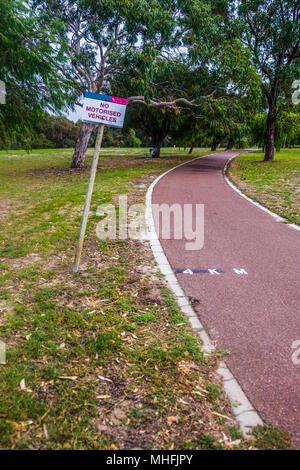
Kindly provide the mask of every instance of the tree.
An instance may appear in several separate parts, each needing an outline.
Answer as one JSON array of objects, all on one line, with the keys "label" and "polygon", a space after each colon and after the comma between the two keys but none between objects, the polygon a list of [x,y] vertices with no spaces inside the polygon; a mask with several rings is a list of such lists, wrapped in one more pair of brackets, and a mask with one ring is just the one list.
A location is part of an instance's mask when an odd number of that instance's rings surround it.
[{"label": "tree", "polygon": [[[278,113],[275,125],[274,140],[274,145],[277,151],[280,151],[281,148],[286,146],[291,145],[295,142],[298,136],[300,129],[300,117],[299,113],[282,111],[283,112]],[[267,126],[267,121],[268,117],[267,114],[260,113],[256,115],[255,114],[252,124],[251,130],[254,143],[264,148],[265,142],[265,137]]]},{"label": "tree", "polygon": [[176,124],[179,111],[166,108],[161,108],[159,109],[145,106],[141,104],[134,104],[128,112],[127,121],[127,126],[131,126],[141,131],[146,136],[151,137],[152,144],[156,149],[155,157],[160,157],[160,152],[163,141],[165,140]]},{"label": "tree", "polygon": [[45,109],[56,111],[62,108],[66,102],[66,90],[68,86],[67,82],[61,83],[57,77],[57,65],[62,63],[50,43],[51,38],[47,30],[43,29],[31,15],[26,3],[20,0],[0,0],[1,29],[0,40],[0,66],[1,74],[0,79],[6,83],[6,104],[0,104],[0,138],[3,146],[7,146],[9,141],[16,138],[16,134],[20,134],[24,140],[35,127],[36,123],[43,119]]},{"label": "tree", "polygon": [[[195,144],[200,141],[210,145],[214,151],[220,143],[225,144],[230,150],[236,142],[238,148],[245,145],[245,137],[249,132],[249,123],[253,115],[260,109],[261,101],[261,80],[251,62],[251,55],[237,36],[223,24],[222,18],[215,18],[214,24],[218,27],[209,37],[209,41],[203,52],[204,42],[202,37],[203,29],[197,30],[198,23],[190,33],[190,57],[191,63],[190,68],[191,72],[187,73],[186,86],[197,100],[198,106],[186,113],[185,118],[180,120],[178,127],[171,135],[181,144],[191,146],[191,153]],[[222,31],[222,48],[219,47],[219,31]],[[205,96],[204,101],[201,96]]]},{"label": "tree", "polygon": [[300,68],[300,29],[299,25],[300,19],[300,5],[299,0],[243,0],[239,2],[239,17],[243,20],[245,42],[251,50],[254,63],[262,77],[262,90],[266,99],[268,112],[267,117],[265,139],[265,162],[274,160],[275,132],[277,119],[282,107],[290,98],[292,94],[292,84],[295,78],[299,78]]},{"label": "tree", "polygon": [[[129,104],[138,103],[162,110],[161,114],[167,109],[172,111],[185,109],[190,106],[192,115],[206,102],[210,105],[223,99],[230,100],[237,100],[236,86],[241,89],[240,85],[249,70],[248,64],[245,70],[239,56],[244,57],[244,51],[239,41],[233,40],[237,33],[230,28],[231,10],[227,1],[181,0],[30,0],[35,15],[39,20],[40,24],[49,29],[54,39],[53,46],[60,56],[65,58],[64,67],[58,67],[59,77],[73,83],[78,95],[86,89],[95,93],[103,92],[128,97]],[[83,123],[73,156],[72,167],[83,167],[85,162],[85,153],[94,125]],[[231,67],[230,58],[237,66]],[[226,55],[226,62],[223,67],[222,62]],[[223,71],[228,74],[225,81]],[[232,67],[236,71],[232,75]]]},{"label": "tree", "polygon": [[[170,41],[173,37],[176,1],[171,0],[33,0],[32,4],[41,23],[55,34],[56,44],[60,52],[68,61],[68,66],[60,69],[64,77],[74,80],[81,91],[104,92],[111,93],[111,80],[116,75],[128,75],[136,91],[136,96],[131,97],[130,102],[150,102],[154,107],[160,104],[147,94],[147,86],[150,79],[155,60],[164,47],[168,47]],[[73,156],[72,167],[79,168],[84,166],[86,150],[91,133],[94,128],[93,124],[83,123]]]},{"label": "tree", "polygon": [[252,121],[250,129],[251,129],[252,139],[253,143],[264,149],[265,143],[266,127],[267,115],[262,113],[258,113],[253,117]]},{"label": "tree", "polygon": [[124,134],[124,146],[127,147],[140,147],[141,145],[141,141],[136,135],[136,133],[134,129],[133,128],[129,128],[127,133]]},{"label": "tree", "polygon": [[[42,24],[51,29],[56,38],[56,45],[62,54],[68,58],[68,66],[60,70],[68,79],[73,78],[81,91],[104,92],[111,94],[118,94],[129,89],[133,92],[127,94],[129,104],[139,103],[155,108],[176,110],[187,106],[197,106],[207,98],[210,102],[214,91],[210,83],[210,68],[211,53],[217,49],[223,37],[220,29],[230,13],[225,1],[212,2],[201,0],[38,0],[31,0]],[[170,67],[170,80],[157,81],[158,69],[163,68],[167,72],[170,63],[185,64],[188,59],[188,65],[182,69],[194,78],[184,87],[177,81],[175,86]],[[72,161],[72,167],[84,167],[86,148],[94,125],[83,123]],[[198,71],[203,64],[206,71],[197,78],[193,61],[196,54],[198,62]],[[213,38],[214,50],[209,46]],[[202,58],[199,64],[199,52]],[[216,66],[212,72],[216,75]],[[203,94],[208,89],[208,96]],[[193,43],[196,36],[197,44]]]},{"label": "tree", "polygon": [[201,7],[197,2],[186,2],[185,15],[182,21],[186,24],[186,33],[182,41],[188,51],[188,60],[189,68],[186,86],[199,106],[191,110],[191,118],[181,124],[176,133],[176,139],[182,143],[191,145],[191,152],[194,143],[200,140],[207,142],[209,140],[213,150],[217,148],[218,144],[227,140],[228,148],[232,148],[235,139],[239,146],[248,130],[247,126],[250,116],[257,111],[260,104],[260,90],[261,80],[251,61],[251,53],[241,40],[241,31],[231,2],[222,0],[212,2],[210,8],[210,15],[202,11],[209,8],[207,3]]}]

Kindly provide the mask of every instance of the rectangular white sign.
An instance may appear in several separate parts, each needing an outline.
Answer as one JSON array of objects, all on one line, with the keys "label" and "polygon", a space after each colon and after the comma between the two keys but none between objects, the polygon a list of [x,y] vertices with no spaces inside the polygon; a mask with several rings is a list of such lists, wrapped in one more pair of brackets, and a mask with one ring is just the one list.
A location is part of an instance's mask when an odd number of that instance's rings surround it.
[{"label": "rectangular white sign", "polygon": [[124,124],[124,120],[126,111],[127,101],[126,99],[110,96],[108,95],[86,92],[84,98],[83,104],[82,119],[84,122],[88,122],[96,124],[102,124],[118,128],[122,128]]}]

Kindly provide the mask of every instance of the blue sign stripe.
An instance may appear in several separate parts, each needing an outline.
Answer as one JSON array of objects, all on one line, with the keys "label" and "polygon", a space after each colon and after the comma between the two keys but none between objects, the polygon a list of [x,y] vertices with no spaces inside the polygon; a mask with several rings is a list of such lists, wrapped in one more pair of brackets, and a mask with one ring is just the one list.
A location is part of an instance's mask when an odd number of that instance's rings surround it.
[{"label": "blue sign stripe", "polygon": [[97,100],[106,101],[110,101],[111,96],[103,94],[99,94],[91,92],[86,91],[84,96],[87,98],[89,98]]}]

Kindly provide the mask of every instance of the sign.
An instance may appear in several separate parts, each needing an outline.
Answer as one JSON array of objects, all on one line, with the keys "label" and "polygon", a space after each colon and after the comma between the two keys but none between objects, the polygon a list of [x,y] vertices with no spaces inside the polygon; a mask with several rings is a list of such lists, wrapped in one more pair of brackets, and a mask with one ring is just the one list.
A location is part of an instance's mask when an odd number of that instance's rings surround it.
[{"label": "sign", "polygon": [[105,125],[117,128],[121,128],[123,127],[127,104],[127,100],[122,98],[114,97],[107,95],[89,92],[85,92],[83,104],[82,121],[98,125],[98,130],[95,144],[95,148],[91,167],[90,176],[83,212],[78,242],[75,255],[74,264],[72,270],[73,273],[77,273],[79,268],[82,250],[86,229],[89,211],[96,173],[99,155],[102,143],[103,134]]},{"label": "sign", "polygon": [[83,105],[82,118],[83,121],[95,124],[102,124],[113,127],[119,128],[123,127],[127,103],[126,99],[100,94],[89,92],[85,92]]}]

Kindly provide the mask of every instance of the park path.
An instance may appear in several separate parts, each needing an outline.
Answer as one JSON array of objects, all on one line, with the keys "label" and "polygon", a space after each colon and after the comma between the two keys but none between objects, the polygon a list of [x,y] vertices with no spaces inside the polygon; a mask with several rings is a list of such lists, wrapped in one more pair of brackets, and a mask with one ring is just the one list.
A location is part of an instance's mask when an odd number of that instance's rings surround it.
[{"label": "park path", "polygon": [[[185,249],[186,240],[159,240],[171,266],[185,294],[193,299],[193,306],[206,330],[219,349],[231,351],[226,363],[251,402],[265,422],[282,427],[289,431],[295,448],[300,448],[300,364],[293,363],[292,356],[296,351],[291,346],[296,341],[300,341],[300,254],[299,246],[300,233],[275,219],[239,195],[225,181],[223,171],[227,161],[240,152],[223,152],[193,160],[173,170],[160,179],[153,189],[152,204],[205,204],[205,246],[199,251],[189,251]],[[187,269],[203,272],[196,274],[177,273]]]}]

